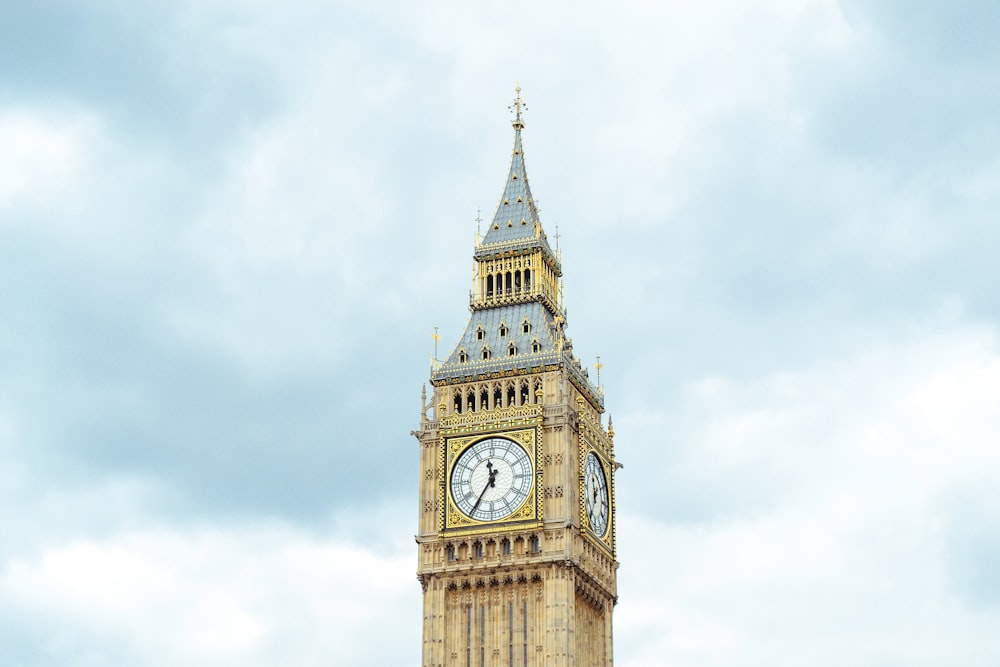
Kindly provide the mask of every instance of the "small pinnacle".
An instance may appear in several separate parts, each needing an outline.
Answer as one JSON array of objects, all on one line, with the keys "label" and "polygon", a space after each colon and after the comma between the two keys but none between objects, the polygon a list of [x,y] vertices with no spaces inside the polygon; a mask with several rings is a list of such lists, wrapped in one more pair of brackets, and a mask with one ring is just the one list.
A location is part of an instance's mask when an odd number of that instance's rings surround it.
[{"label": "small pinnacle", "polygon": [[515,118],[512,124],[515,129],[519,130],[523,128],[524,124],[521,118],[522,111],[527,110],[527,106],[523,102],[520,95],[521,89],[520,84],[518,81],[515,89],[516,95],[513,104],[508,107],[515,114]]}]

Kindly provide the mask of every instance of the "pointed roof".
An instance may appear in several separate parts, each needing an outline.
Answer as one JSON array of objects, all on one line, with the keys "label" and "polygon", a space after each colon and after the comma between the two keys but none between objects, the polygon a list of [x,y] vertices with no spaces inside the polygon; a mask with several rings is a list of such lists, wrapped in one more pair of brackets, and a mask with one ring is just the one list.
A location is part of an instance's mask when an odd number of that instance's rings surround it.
[{"label": "pointed roof", "polygon": [[515,120],[515,134],[513,154],[502,197],[497,207],[493,220],[482,241],[483,245],[505,242],[522,238],[535,238],[536,226],[539,222],[538,211],[532,196],[524,164],[521,134],[521,124]]},{"label": "pointed roof", "polygon": [[524,240],[526,246],[543,246],[551,253],[545,234],[541,227],[540,218],[537,206],[532,195],[525,166],[521,134],[524,125],[521,113],[525,108],[520,96],[520,85],[516,89],[517,96],[511,108],[515,113],[515,118],[512,123],[515,131],[513,151],[509,170],[502,195],[491,223],[482,241],[478,254],[487,253],[497,246],[509,247],[521,245],[517,242]]},{"label": "pointed roof", "polygon": [[564,336],[565,322],[537,301],[520,304],[502,306],[474,312],[467,323],[465,331],[450,355],[431,373],[431,384],[439,385],[449,382],[468,381],[517,372],[531,372],[561,366],[567,369],[572,382],[603,411],[603,396],[573,353],[572,341]]}]

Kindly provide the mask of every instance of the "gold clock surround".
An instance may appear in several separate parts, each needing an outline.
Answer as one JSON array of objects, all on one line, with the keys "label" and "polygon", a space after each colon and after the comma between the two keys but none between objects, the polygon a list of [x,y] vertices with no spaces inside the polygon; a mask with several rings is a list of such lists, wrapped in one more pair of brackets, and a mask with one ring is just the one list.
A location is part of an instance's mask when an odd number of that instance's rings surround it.
[{"label": "gold clock surround", "polygon": [[[616,533],[614,474],[614,467],[611,461],[612,450],[610,440],[598,424],[590,424],[586,416],[581,420],[578,447],[579,509],[582,524],[586,529],[583,534],[613,555],[615,551]],[[587,454],[594,454],[603,471],[608,495],[608,526],[604,534],[600,535],[592,529],[586,508],[585,479],[585,465]]]},{"label": "gold clock surround", "polygon": [[[543,487],[543,472],[539,464],[538,450],[541,437],[540,424],[534,426],[493,430],[488,432],[454,433],[443,435],[441,451],[443,455],[438,482],[439,488],[439,506],[442,510],[439,520],[439,530],[450,535],[502,532],[506,530],[519,530],[532,525],[540,526],[543,518],[541,491]],[[527,497],[519,508],[505,518],[492,521],[480,521],[469,517],[460,510],[451,496],[450,481],[456,462],[464,451],[478,442],[493,437],[501,437],[511,440],[521,446],[527,454],[533,473],[532,485]]]}]

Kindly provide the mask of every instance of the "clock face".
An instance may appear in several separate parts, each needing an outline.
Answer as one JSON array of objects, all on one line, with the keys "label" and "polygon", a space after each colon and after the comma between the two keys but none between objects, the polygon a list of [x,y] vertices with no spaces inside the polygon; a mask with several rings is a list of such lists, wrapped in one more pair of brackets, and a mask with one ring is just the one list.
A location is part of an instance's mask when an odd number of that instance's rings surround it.
[{"label": "clock face", "polygon": [[531,489],[533,478],[531,461],[526,451],[518,444],[508,438],[492,437],[474,443],[461,454],[453,467],[450,483],[451,496],[457,507],[469,518],[479,521],[497,521],[514,513],[527,498]]},{"label": "clock face", "polygon": [[604,469],[595,453],[589,452],[585,460],[584,475],[585,507],[592,530],[598,535],[603,537],[607,533],[609,514],[609,500],[608,491]]}]

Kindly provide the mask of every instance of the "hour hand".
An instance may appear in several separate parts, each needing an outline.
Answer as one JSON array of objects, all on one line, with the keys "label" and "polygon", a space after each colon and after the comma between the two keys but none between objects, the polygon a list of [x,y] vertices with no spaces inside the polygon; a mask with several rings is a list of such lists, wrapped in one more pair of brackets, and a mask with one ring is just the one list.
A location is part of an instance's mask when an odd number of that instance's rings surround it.
[{"label": "hour hand", "polygon": [[491,462],[487,461],[488,470],[490,471],[488,483],[484,485],[484,487],[471,510],[472,513],[477,509],[483,498],[487,489],[491,487],[495,486],[495,478],[496,472],[492,468]]}]

